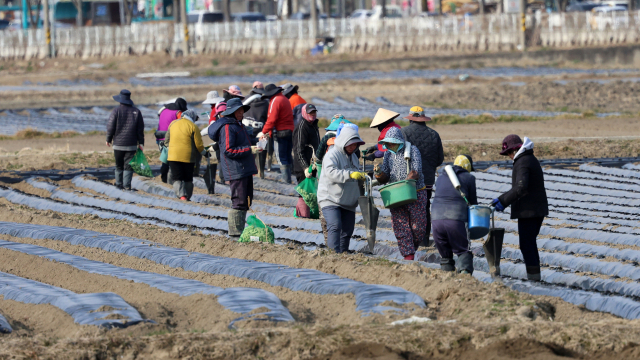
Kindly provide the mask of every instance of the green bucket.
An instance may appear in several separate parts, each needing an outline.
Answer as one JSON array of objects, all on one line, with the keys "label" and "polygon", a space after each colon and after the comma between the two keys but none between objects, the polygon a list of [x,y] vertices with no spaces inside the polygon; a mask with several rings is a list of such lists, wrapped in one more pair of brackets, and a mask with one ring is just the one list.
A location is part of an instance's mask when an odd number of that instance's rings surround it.
[{"label": "green bucket", "polygon": [[416,181],[411,179],[395,182],[381,187],[379,191],[385,208],[393,208],[402,206],[417,201]]}]

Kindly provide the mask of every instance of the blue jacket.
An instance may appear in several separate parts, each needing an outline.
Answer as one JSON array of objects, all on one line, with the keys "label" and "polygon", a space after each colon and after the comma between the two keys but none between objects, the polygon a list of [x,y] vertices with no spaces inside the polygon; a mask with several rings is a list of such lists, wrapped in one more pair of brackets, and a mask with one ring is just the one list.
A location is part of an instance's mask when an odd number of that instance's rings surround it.
[{"label": "blue jacket", "polygon": [[[435,185],[435,193],[431,208],[431,220],[456,220],[466,222],[468,221],[468,208],[466,203],[458,191],[453,186],[443,167],[440,172]],[[461,185],[461,189],[465,194],[467,199],[471,205],[477,205],[476,180],[474,176],[460,166],[452,166]]]},{"label": "blue jacket", "polygon": [[225,180],[236,180],[257,174],[257,170],[251,148],[252,142],[243,125],[234,118],[226,116],[216,121],[209,126],[208,133],[211,140],[217,142],[220,150],[220,165]]}]

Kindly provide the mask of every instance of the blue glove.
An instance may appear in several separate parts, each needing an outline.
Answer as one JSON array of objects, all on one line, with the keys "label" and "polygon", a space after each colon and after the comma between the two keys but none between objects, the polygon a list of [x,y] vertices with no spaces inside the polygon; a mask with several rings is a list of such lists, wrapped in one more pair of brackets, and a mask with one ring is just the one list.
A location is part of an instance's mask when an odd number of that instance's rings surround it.
[{"label": "blue glove", "polygon": [[491,205],[495,207],[495,208],[498,212],[502,212],[505,210],[504,206],[500,203],[499,199],[495,198],[497,199],[493,199]]}]

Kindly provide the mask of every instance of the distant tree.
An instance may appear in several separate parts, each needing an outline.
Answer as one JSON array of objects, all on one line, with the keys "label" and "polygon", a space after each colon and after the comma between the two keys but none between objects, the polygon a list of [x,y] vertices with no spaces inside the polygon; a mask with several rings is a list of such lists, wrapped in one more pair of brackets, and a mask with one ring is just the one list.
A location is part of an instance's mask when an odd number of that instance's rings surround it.
[{"label": "distant tree", "polygon": [[[42,0],[28,0],[27,2],[28,8],[28,12],[30,19],[31,27],[35,29],[37,28],[39,23],[40,17],[40,13],[39,9],[42,4]],[[32,10],[35,6],[36,11]]]},{"label": "distant tree", "polygon": [[76,22],[76,26],[80,27],[84,25],[83,13],[82,6],[82,0],[71,0],[74,6],[76,7],[77,11]]}]

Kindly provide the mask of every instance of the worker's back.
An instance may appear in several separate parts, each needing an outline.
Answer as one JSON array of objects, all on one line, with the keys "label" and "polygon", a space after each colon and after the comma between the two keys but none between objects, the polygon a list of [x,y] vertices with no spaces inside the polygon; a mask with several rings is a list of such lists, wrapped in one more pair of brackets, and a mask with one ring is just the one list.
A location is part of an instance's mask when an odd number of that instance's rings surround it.
[{"label": "worker's back", "polygon": [[[431,208],[431,220],[449,220],[468,221],[467,206],[459,191],[455,189],[446,173],[441,170],[435,185],[436,189]],[[461,185],[461,189],[464,194],[471,205],[477,205],[476,183],[475,177],[466,170],[458,166],[452,166]]]}]

